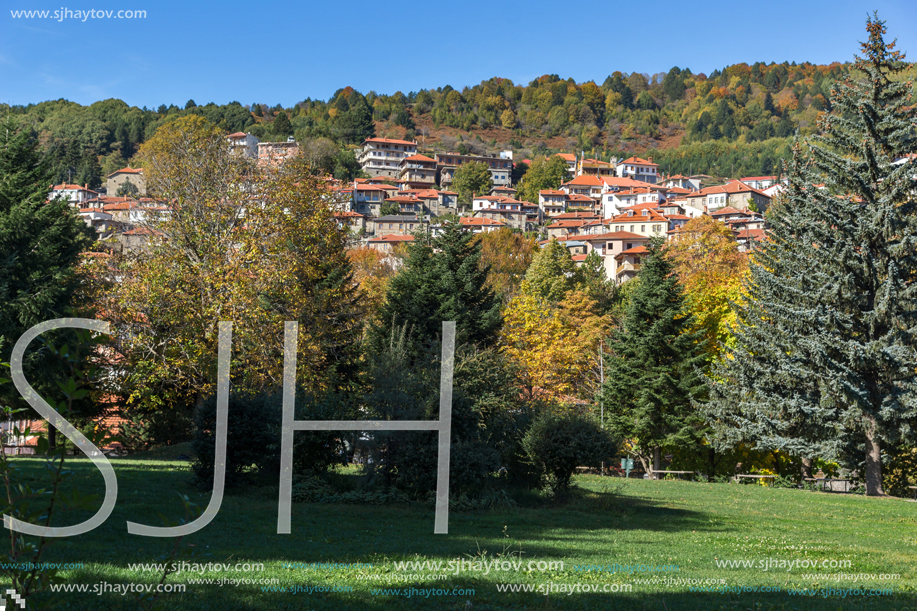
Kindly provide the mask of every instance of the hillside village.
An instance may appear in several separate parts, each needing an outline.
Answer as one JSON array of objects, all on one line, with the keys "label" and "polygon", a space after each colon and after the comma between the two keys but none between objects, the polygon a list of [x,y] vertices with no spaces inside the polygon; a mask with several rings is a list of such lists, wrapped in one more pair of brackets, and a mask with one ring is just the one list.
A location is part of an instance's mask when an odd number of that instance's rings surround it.
[{"label": "hillside village", "polygon": [[[557,153],[567,164],[567,180],[554,189],[539,190],[537,201],[519,201],[512,177],[516,163],[532,163],[527,159],[514,161],[511,149],[487,155],[448,153],[423,154],[416,141],[373,137],[365,140],[358,158],[365,177],[347,183],[328,177],[336,218],[351,235],[351,245],[367,247],[387,253],[412,240],[417,232],[439,232],[443,218],[456,219],[473,234],[504,229],[537,234],[544,241],[556,239],[568,248],[574,260],[580,265],[592,251],[602,257],[607,278],[620,283],[636,276],[651,237],[677,238],[683,226],[694,217],[706,215],[729,226],[742,252],[752,250],[765,232],[764,210],[784,185],[776,176],[738,177],[716,185],[708,175],[664,175],[653,160],[633,157],[603,161],[572,153]],[[104,188],[93,190],[86,185],[62,184],[52,186],[51,196],[64,198],[77,208],[81,217],[104,238],[115,240],[120,249],[139,250],[144,248],[150,231],[141,225],[153,214],[168,213],[166,205],[148,197],[142,168],[125,167],[108,175]],[[250,133],[236,132],[226,137],[231,152],[264,165],[279,165],[299,152],[299,145],[291,138],[284,142],[262,142]],[[473,194],[470,205],[459,203],[459,194],[451,189],[457,169],[470,162],[484,163],[490,170],[492,186],[490,192]]]}]

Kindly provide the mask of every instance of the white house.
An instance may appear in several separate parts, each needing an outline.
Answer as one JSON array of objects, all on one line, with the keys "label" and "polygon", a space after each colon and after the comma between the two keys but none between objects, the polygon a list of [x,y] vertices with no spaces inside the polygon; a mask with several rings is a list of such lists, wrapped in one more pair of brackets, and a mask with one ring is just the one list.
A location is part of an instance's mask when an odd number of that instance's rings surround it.
[{"label": "white house", "polygon": [[627,177],[636,180],[655,184],[658,180],[658,164],[653,163],[651,158],[648,160],[637,157],[631,157],[620,162],[615,167],[617,177]]}]

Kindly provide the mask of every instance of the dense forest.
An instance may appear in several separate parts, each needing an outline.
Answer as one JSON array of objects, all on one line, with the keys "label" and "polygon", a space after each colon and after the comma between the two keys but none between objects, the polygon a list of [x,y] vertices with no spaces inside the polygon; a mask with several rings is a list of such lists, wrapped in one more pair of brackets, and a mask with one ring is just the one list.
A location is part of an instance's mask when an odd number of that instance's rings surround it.
[{"label": "dense forest", "polygon": [[197,104],[191,99],[183,107],[162,105],[155,109],[130,107],[121,100],[111,99],[84,106],[61,99],[23,106],[0,106],[3,116],[34,129],[60,181],[99,186],[105,175],[128,164],[139,146],[163,124],[177,116],[197,113],[229,132],[249,131],[263,140],[284,140],[293,135],[306,149],[314,152],[323,170],[347,179],[359,172],[352,149],[370,135],[415,138],[428,153],[446,150],[480,153],[512,148],[518,158],[561,151],[583,153],[602,160],[634,153],[653,157],[667,173],[708,173],[719,177],[778,173],[794,133],[811,134],[819,114],[830,108],[832,85],[851,70],[850,64],[758,64],[735,64],[707,75],[676,67],[655,75],[614,72],[600,84],[545,75],[523,86],[498,77],[460,91],[447,86],[403,94],[360,93],[349,87],[340,89],[327,101],[307,99],[290,107],[261,103]]}]

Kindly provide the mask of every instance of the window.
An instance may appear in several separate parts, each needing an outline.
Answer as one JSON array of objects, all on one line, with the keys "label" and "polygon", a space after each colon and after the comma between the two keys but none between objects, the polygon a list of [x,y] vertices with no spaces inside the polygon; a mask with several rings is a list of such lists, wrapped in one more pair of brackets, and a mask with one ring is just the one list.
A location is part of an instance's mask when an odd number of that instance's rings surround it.
[{"label": "window", "polygon": [[645,225],[641,225],[641,230],[640,228],[641,233],[645,233]]},{"label": "window", "polygon": [[629,229],[630,232],[634,232],[634,227],[632,224]]},{"label": "window", "polygon": [[660,232],[660,226],[658,225],[654,225],[653,227],[653,231],[657,233]]}]

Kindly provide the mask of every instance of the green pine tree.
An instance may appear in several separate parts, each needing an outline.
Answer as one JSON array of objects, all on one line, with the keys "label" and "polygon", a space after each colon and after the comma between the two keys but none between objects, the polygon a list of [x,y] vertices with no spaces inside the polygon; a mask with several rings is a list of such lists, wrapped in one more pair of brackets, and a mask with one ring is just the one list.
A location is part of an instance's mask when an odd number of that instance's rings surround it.
[{"label": "green pine tree", "polygon": [[292,134],[293,128],[289,117],[285,111],[281,110],[275,118],[271,127],[272,133],[278,138],[285,138]]},{"label": "green pine tree", "polygon": [[661,253],[662,241],[657,238],[650,243],[651,254],[644,262],[639,275],[639,283],[628,305],[622,328],[613,334],[609,342],[605,370],[605,382],[600,393],[608,426],[622,436],[633,440],[640,459],[651,455],[653,470],[661,469],[661,452],[700,445],[705,430],[703,419],[691,401],[702,396],[705,388],[697,369],[703,367],[705,359],[701,334],[688,332],[692,320],[686,312],[683,294],[669,262]]},{"label": "green pine tree", "polygon": [[389,282],[385,302],[379,314],[380,323],[372,328],[370,334],[370,346],[376,351],[392,337],[392,330],[406,326],[412,337],[425,343],[440,336],[443,321],[456,321],[457,344],[468,342],[484,347],[496,342],[496,333],[502,323],[500,300],[486,284],[488,268],[481,264],[481,243],[473,239],[473,234],[464,232],[458,224],[446,224],[442,234],[429,243],[419,240],[410,245],[404,268]]},{"label": "green pine tree", "polygon": [[867,77],[859,81],[850,76],[836,85],[832,112],[823,117],[820,136],[809,142],[807,154],[797,142],[785,198],[769,212],[770,234],[752,261],[745,304],[740,308],[735,350],[715,371],[705,412],[716,431],[716,445],[728,447],[742,441],[808,458],[818,457],[842,462],[862,472],[868,495],[883,495],[881,452],[891,444],[917,441],[917,233],[917,209],[913,200],[913,166],[893,162],[917,149],[912,130],[917,116],[908,85],[895,77],[907,68],[903,55],[883,41],[884,23],[874,16],[867,20],[868,39],[854,67]]},{"label": "green pine tree", "polygon": [[[8,123],[0,129],[0,361],[8,362],[15,343],[24,332],[40,322],[67,316],[77,283],[74,271],[80,254],[92,244],[94,235],[65,200],[48,200],[53,174],[41,158],[34,135],[27,130],[18,131]],[[26,377],[43,397],[56,396],[60,393],[55,383],[62,378],[54,375],[46,349],[39,349],[37,340],[25,356],[23,366]],[[0,401],[18,407],[27,407],[11,384],[0,387]]]}]

